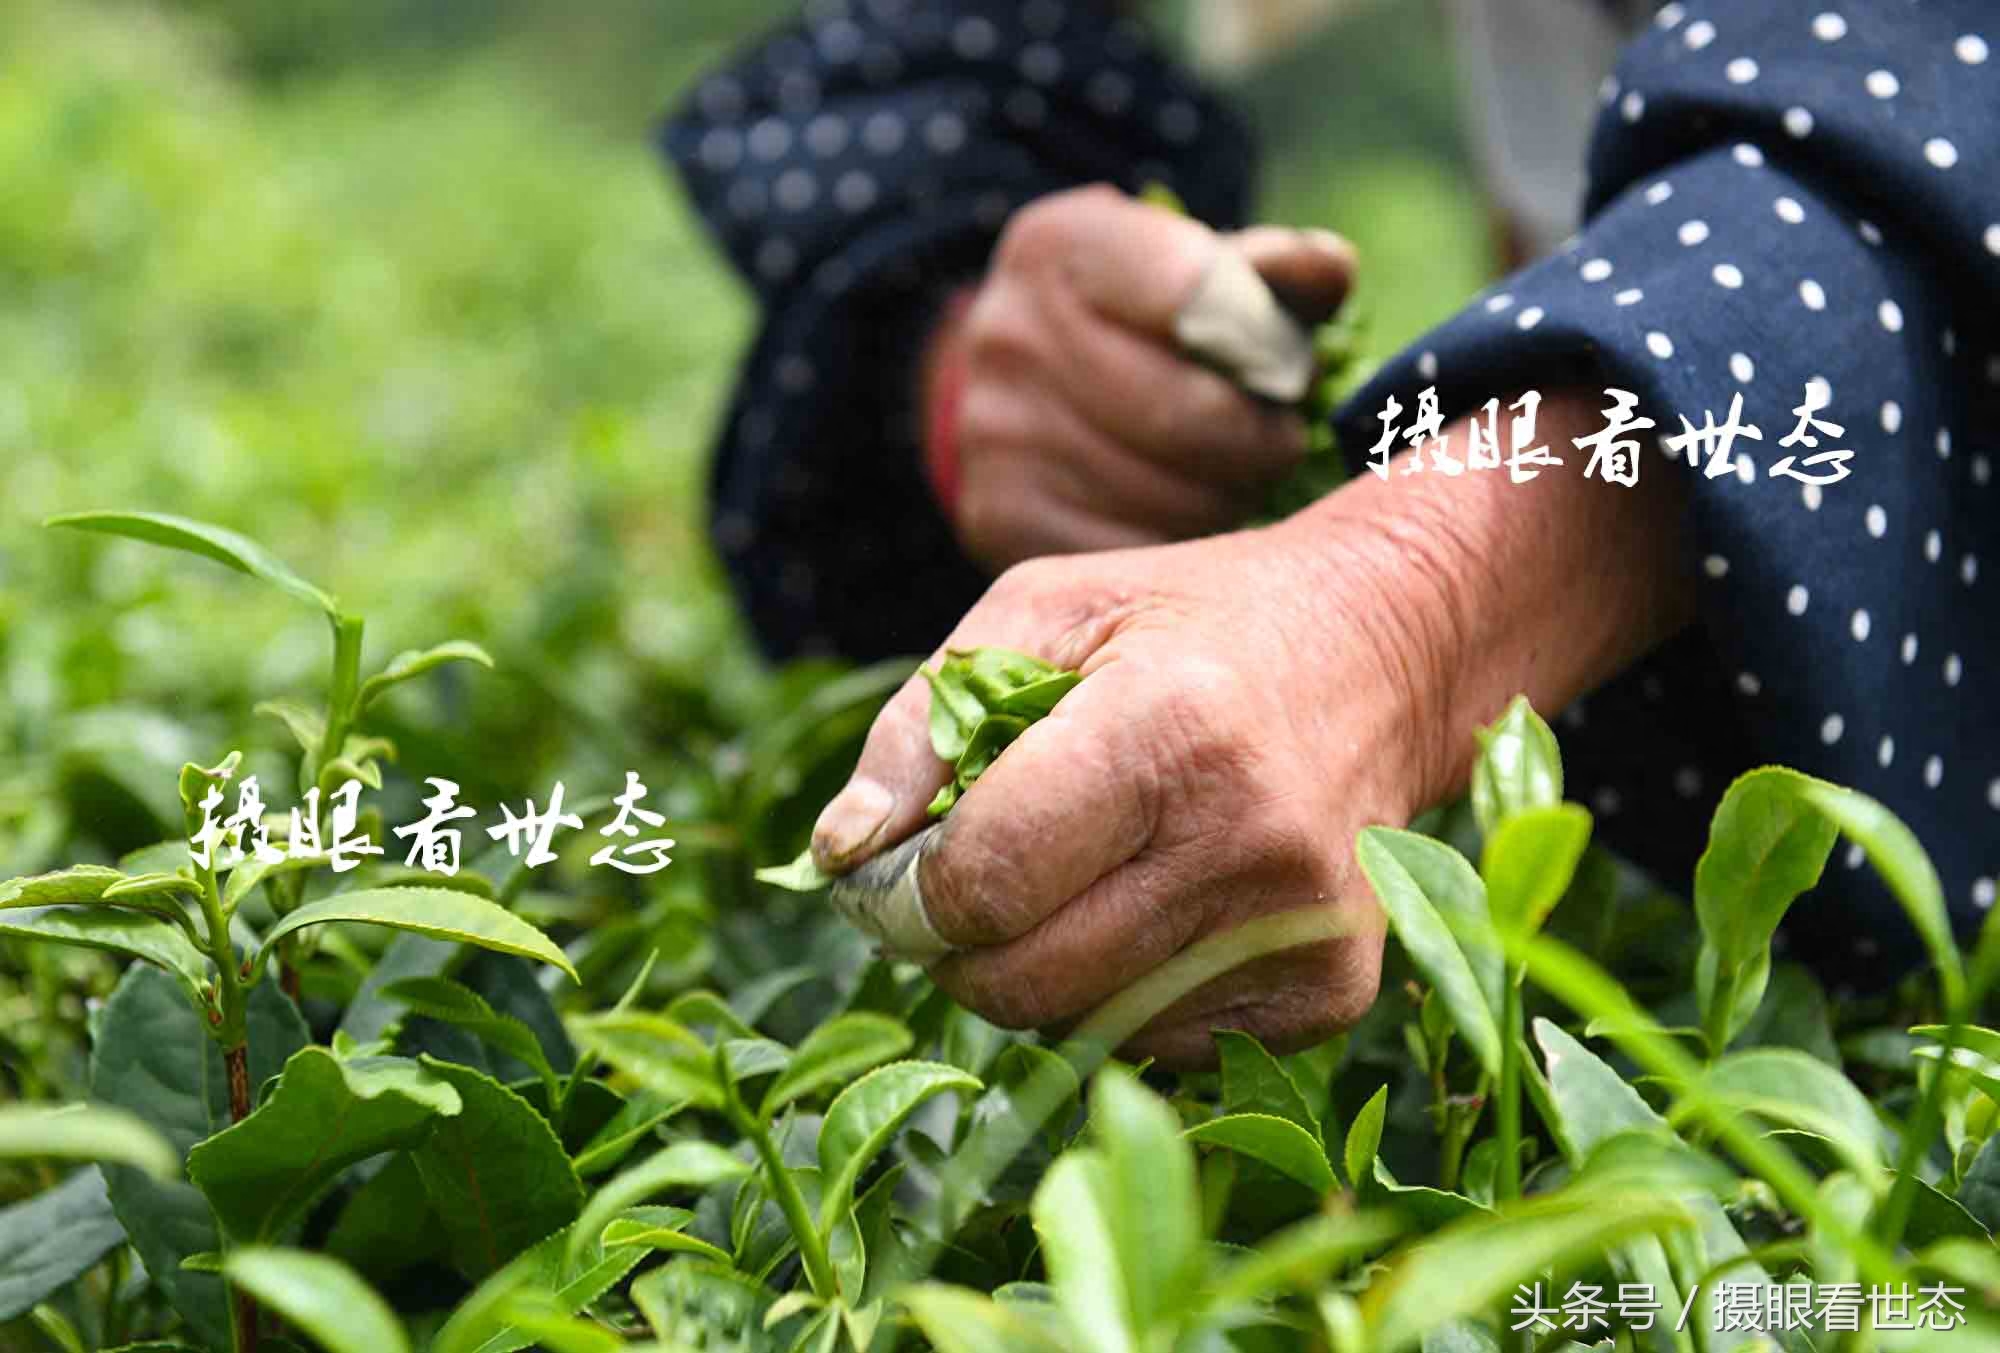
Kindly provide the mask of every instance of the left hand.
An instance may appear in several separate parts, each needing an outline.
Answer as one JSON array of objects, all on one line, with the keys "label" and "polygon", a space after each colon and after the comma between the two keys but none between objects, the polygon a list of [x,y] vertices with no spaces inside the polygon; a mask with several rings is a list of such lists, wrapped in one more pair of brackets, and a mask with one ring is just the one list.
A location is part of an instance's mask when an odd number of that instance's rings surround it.
[{"label": "left hand", "polygon": [[943,372],[953,372],[959,388],[951,409],[956,485],[945,506],[960,544],[970,558],[995,573],[1027,557],[1178,541],[1239,525],[1303,459],[1309,438],[1299,413],[1258,399],[1182,350],[1175,324],[1223,254],[1234,251],[1307,325],[1328,318],[1342,302],[1355,266],[1352,248],[1331,234],[1264,226],[1226,235],[1099,185],[1038,198],[1013,217],[969,306],[951,309],[926,346],[922,384],[926,428],[935,423]]}]

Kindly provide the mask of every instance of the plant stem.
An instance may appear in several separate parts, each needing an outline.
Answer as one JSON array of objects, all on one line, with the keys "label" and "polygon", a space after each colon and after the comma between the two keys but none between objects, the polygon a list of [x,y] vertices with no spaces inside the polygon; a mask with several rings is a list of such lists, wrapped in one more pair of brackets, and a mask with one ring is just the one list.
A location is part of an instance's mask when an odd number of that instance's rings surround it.
[{"label": "plant stem", "polygon": [[[201,889],[200,899],[203,915],[207,956],[216,969],[216,1009],[220,1017],[219,1022],[211,1020],[212,1033],[226,1055],[234,1052],[240,1055],[247,1051],[247,1005],[243,974],[231,942],[228,919],[223,909],[220,892],[212,866],[197,866],[196,870]],[[248,1113],[247,1099],[243,1112]]]},{"label": "plant stem", "polygon": [[1708,1054],[1707,1059],[1711,1063],[1723,1056],[1730,1040],[1729,1025],[1737,1000],[1738,976],[1733,966],[1728,972],[1718,974],[1716,982],[1719,989],[1710,1001],[1703,1022],[1703,1032]]},{"label": "plant stem", "polygon": [[1521,1132],[1521,1075],[1520,1054],[1523,1026],[1523,995],[1524,969],[1510,968],[1504,988],[1504,1019],[1501,1072],[1495,1107],[1499,1158],[1495,1178],[1495,1197],[1503,1201],[1519,1198],[1521,1188],[1520,1150]]},{"label": "plant stem", "polygon": [[1264,955],[1303,945],[1337,940],[1354,934],[1358,927],[1326,905],[1313,905],[1259,918],[1194,943],[1104,1003],[1056,1050],[1067,1066],[1043,1065],[1009,1094],[1015,1110],[974,1125],[940,1176],[937,1195],[915,1225],[915,1241],[888,1257],[889,1285],[920,1280],[1006,1167],[1053,1114],[1114,1050],[1131,1039],[1150,1019],[1208,981]]},{"label": "plant stem", "polygon": [[319,770],[341,753],[352,718],[354,701],[360,685],[359,673],[364,624],[360,617],[342,616],[334,619],[334,652],[325,726],[320,747],[310,766],[312,778],[316,783]]},{"label": "plant stem", "polygon": [[122,1300],[122,1294],[127,1274],[127,1247],[121,1246],[113,1251],[105,1270],[107,1296],[100,1327],[104,1347],[115,1347],[126,1343],[125,1330],[127,1313]]},{"label": "plant stem", "polygon": [[816,1295],[830,1301],[839,1295],[838,1284],[827,1250],[810,1210],[767,1127],[747,1111],[737,1097],[732,1084],[725,1112],[738,1131],[751,1139],[764,1166],[770,1189],[797,1241],[810,1286]]},{"label": "plant stem", "polygon": [[232,1124],[242,1122],[249,1114],[251,1109],[249,1076],[247,1064],[247,1045],[241,1045],[224,1051]]},{"label": "plant stem", "polygon": [[1955,1011],[1940,1050],[1939,1057],[1914,1117],[1906,1124],[1898,1158],[1896,1178],[1872,1228],[1891,1254],[1900,1243],[1915,1201],[1921,1164],[1937,1132],[1943,1115],[1943,1099],[1966,1018],[1966,1011]]},{"label": "plant stem", "polygon": [[[1546,936],[1527,939],[1518,949],[1539,986],[1582,1015],[1607,1020],[1612,1040],[1646,1072],[1685,1092],[1701,1082],[1702,1064],[1682,1050],[1610,975],[1567,946]],[[1870,1282],[1890,1282],[1907,1276],[1890,1249],[1877,1241],[1873,1228],[1856,1230],[1820,1199],[1817,1180],[1784,1148],[1768,1136],[1762,1126],[1728,1105],[1698,1098],[1691,1108],[1712,1126],[1716,1139],[1751,1173],[1764,1179],[1793,1213],[1821,1231],[1830,1242],[1845,1249]]]},{"label": "plant stem", "polygon": [[1440,1187],[1449,1192],[1459,1192],[1465,1151],[1484,1109],[1484,1079],[1482,1075],[1480,1089],[1469,1104],[1452,1107],[1443,1137],[1440,1154]]},{"label": "plant stem", "polygon": [[[217,969],[216,1004],[210,1021],[212,1034],[221,1047],[225,1061],[232,1123],[241,1122],[252,1111],[248,1067],[247,1002],[242,973],[234,949],[213,865],[196,865],[209,959]],[[258,1308],[253,1296],[239,1287],[232,1287],[231,1293],[236,1353],[254,1353],[258,1346]]]}]

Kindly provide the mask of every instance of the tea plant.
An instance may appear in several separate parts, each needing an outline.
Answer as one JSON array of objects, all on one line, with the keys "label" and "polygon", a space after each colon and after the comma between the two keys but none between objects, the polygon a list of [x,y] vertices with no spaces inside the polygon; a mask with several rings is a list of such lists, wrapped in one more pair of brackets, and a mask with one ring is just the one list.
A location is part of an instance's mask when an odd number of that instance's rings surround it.
[{"label": "tea plant", "polygon": [[[955,1007],[913,964],[872,956],[815,903],[749,882],[771,815],[802,823],[852,747],[815,721],[853,732],[908,669],[889,665],[814,689],[716,797],[698,869],[639,895],[646,916],[663,905],[730,962],[679,963],[630,921],[535,901],[564,944],[524,917],[525,868],[496,847],[449,880],[373,861],[345,871],[293,842],[329,834],[340,785],[380,783],[393,749],[368,732],[370,708],[394,685],[481,651],[461,643],[401,656],[364,678],[360,622],[243,537],[180,519],[118,513],[66,522],[192,550],[269,582],[326,613],[335,637],[326,701],[268,706],[299,747],[299,822],[252,814],[225,831],[220,808],[239,759],[186,768],[178,787],[189,834],[125,859],[0,883],[0,933],[11,943],[90,946],[134,960],[90,1024],[90,1104],[0,1108],[0,1156],[40,1171],[41,1188],[0,1212],[0,1336],[10,1347],[244,1350],[316,1346],[338,1353],[735,1349],[774,1353],[1315,1350],[1638,1350],[1999,1348],[2000,1033],[1979,1023],[2000,962],[2000,926],[1960,951],[1931,866],[1909,831],[1869,798],[1783,769],[1753,771],[1722,796],[1688,911],[1590,847],[1590,815],[1564,800],[1556,739],[1523,701],[1483,733],[1469,803],[1414,830],[1365,829],[1355,851],[1396,939],[1378,1008],[1347,1036],[1287,1057],[1218,1029],[1216,1072],[1173,1076],[1115,1060],[1130,1035],[1185,992],[1261,954],[1330,937],[1336,921],[1320,908],[1262,918],[1190,947],[1057,1041],[1004,1032]],[[1830,1004],[1810,975],[1773,957],[1778,923],[1814,886],[1841,834],[1867,852],[1925,941],[1931,967],[1889,995]],[[953,772],[940,812],[1078,679],[1014,654],[955,653],[930,673],[933,745]],[[1760,1334],[1743,1312],[1777,1310],[1806,1282],[1823,1292],[1908,1289],[1929,1323],[1887,1330],[1870,1303]],[[285,980],[329,962],[357,976],[346,986]],[[814,967],[764,962],[793,931]],[[731,901],[728,910],[686,911],[691,886]],[[354,941],[369,926],[403,933],[378,953]],[[357,813],[354,839],[377,841],[382,824]],[[259,828],[286,849],[260,860]]]}]

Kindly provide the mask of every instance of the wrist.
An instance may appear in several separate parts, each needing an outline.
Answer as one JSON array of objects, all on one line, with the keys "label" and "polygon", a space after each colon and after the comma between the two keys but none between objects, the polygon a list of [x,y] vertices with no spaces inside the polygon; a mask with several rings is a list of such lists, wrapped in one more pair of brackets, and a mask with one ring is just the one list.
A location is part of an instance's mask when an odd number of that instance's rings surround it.
[{"label": "wrist", "polygon": [[[1537,436],[1564,464],[1516,484],[1504,471],[1402,474],[1403,461],[1392,461],[1387,481],[1367,474],[1277,527],[1336,563],[1322,580],[1328,588],[1371,590],[1351,611],[1379,617],[1363,642],[1394,647],[1392,679],[1406,684],[1419,808],[1462,793],[1474,753],[1473,731],[1497,717],[1514,695],[1523,693],[1548,716],[1607,680],[1685,625],[1693,614],[1693,589],[1678,543],[1684,485],[1666,464],[1641,451],[1639,483],[1631,489],[1582,475],[1588,456],[1570,443],[1602,427],[1601,392],[1554,392],[1543,402]],[[1462,419],[1447,429],[1462,456],[1469,424]]]}]

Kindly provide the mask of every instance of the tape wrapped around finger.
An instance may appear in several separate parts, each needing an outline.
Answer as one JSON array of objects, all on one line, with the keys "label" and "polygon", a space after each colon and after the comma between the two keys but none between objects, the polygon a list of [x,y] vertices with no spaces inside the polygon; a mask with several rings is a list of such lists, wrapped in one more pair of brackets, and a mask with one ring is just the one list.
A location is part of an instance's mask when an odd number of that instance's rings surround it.
[{"label": "tape wrapped around finger", "polygon": [[1308,393],[1315,367],[1312,334],[1290,314],[1248,260],[1236,249],[1219,243],[1199,285],[1174,319],[1175,340],[1189,353],[1210,361],[1248,392],[1285,404],[1297,403]]},{"label": "tape wrapped around finger", "polygon": [[955,950],[938,933],[928,915],[922,896],[919,868],[921,857],[936,845],[941,824],[932,824],[882,854],[875,856],[833,882],[828,895],[834,907],[854,926],[880,943],[886,956],[927,964]]}]

